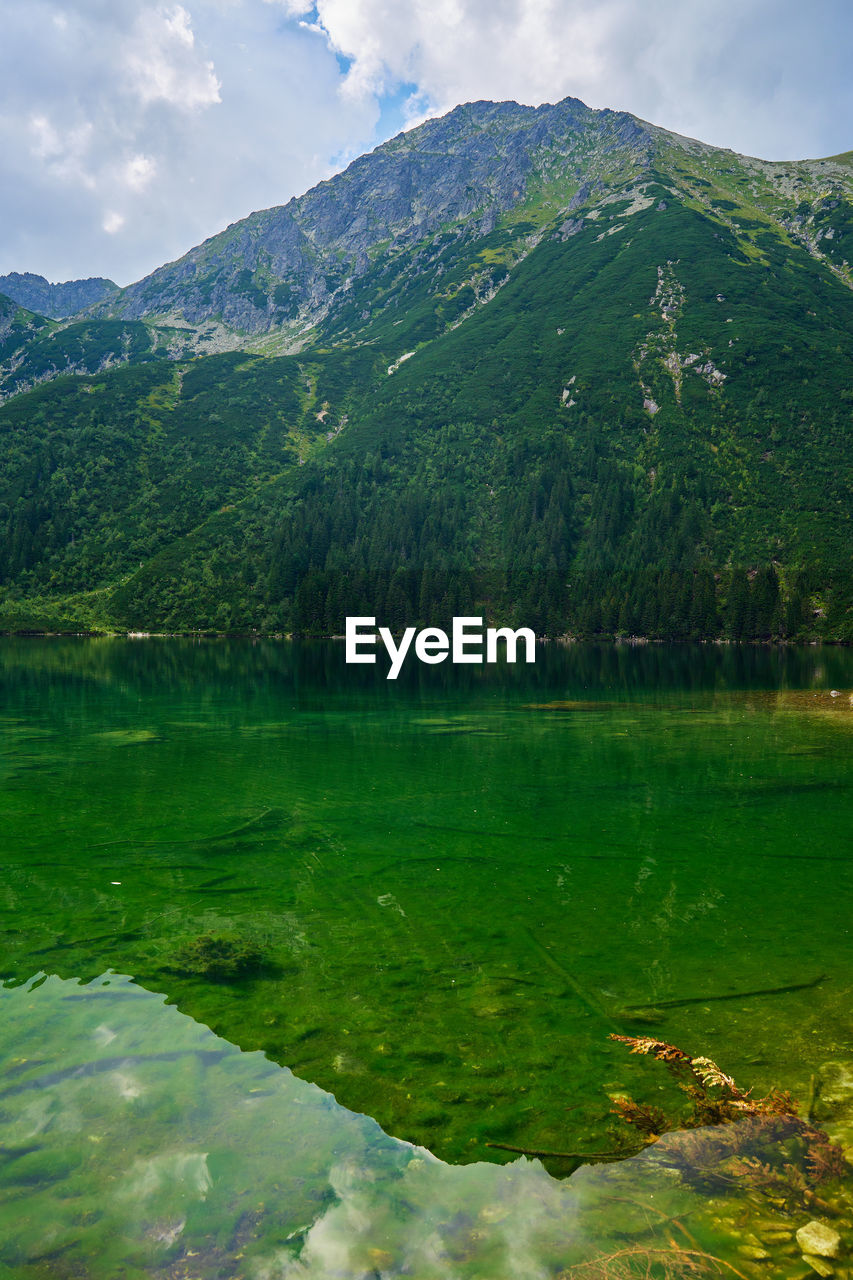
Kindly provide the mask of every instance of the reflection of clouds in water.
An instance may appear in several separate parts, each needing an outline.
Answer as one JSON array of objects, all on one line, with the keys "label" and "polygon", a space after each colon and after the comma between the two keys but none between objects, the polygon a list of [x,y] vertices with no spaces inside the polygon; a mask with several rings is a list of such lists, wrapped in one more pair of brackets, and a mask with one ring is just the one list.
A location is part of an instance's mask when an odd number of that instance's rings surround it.
[{"label": "reflection of clouds in water", "polygon": [[139,1097],[143,1091],[142,1087],[133,1076],[128,1073],[120,1071],[114,1071],[111,1078],[121,1098],[131,1101]]},{"label": "reflection of clouds in water", "polygon": [[207,1153],[177,1152],[135,1161],[126,1178],[117,1190],[117,1200],[131,1204],[136,1227],[144,1240],[154,1246],[157,1254],[173,1245],[184,1232],[187,1219],[184,1209],[194,1201],[205,1201],[212,1186]]},{"label": "reflection of clouds in water", "polygon": [[120,1196],[133,1201],[137,1208],[143,1201],[146,1205],[161,1200],[171,1202],[179,1193],[182,1197],[205,1199],[212,1184],[207,1164],[207,1153],[180,1152],[160,1155],[135,1161],[124,1184],[119,1191]]},{"label": "reflection of clouds in water", "polygon": [[[111,974],[86,985],[57,978],[0,992],[5,1030],[18,1048],[0,1111],[0,1146],[20,1146],[35,1140],[37,1168],[20,1185],[12,1241],[3,1238],[0,1214],[0,1267],[44,1255],[45,1233],[38,1168],[64,1170],[49,1184],[54,1227],[72,1241],[67,1257],[82,1274],[113,1275],[121,1267],[179,1267],[194,1258],[193,1273],[239,1274],[250,1280],[381,1280],[405,1275],[417,1280],[548,1280],[599,1246],[613,1226],[613,1197],[640,1196],[640,1229],[644,1226],[643,1201],[667,1188],[649,1177],[650,1156],[622,1164],[581,1168],[566,1182],[558,1182],[536,1161],[455,1166],[385,1134],[372,1118],[342,1108],[332,1096],[255,1053],[242,1053],[125,976]],[[81,1205],[97,1210],[81,1227]],[[108,1009],[110,1039],[98,1034]],[[89,1265],[111,1251],[102,1268]]]},{"label": "reflection of clouds in water", "polygon": [[393,1184],[375,1179],[377,1173],[353,1161],[334,1166],[329,1179],[338,1200],[308,1230],[298,1257],[283,1253],[258,1271],[258,1280],[354,1280],[388,1274],[409,1274],[424,1280],[454,1280],[475,1257],[494,1274],[512,1276],[514,1280],[544,1280],[554,1274],[554,1265],[565,1252],[575,1215],[569,1184],[554,1181],[540,1164],[522,1159],[506,1166],[483,1164],[449,1166],[421,1150],[413,1155]]}]

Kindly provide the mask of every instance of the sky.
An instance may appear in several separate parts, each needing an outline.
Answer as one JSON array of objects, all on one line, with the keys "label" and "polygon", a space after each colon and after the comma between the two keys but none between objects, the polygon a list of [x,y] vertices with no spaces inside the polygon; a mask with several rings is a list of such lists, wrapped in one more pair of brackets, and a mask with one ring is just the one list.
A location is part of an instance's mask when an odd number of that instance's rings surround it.
[{"label": "sky", "polygon": [[575,0],[170,0],[3,0],[0,78],[0,271],[33,271],[55,281],[101,274],[127,285],[253,210],[284,203],[401,130],[463,102],[487,98],[537,105],[574,95],[593,107],[624,110],[683,134],[770,160],[830,155],[853,148],[853,6],[850,0]]}]

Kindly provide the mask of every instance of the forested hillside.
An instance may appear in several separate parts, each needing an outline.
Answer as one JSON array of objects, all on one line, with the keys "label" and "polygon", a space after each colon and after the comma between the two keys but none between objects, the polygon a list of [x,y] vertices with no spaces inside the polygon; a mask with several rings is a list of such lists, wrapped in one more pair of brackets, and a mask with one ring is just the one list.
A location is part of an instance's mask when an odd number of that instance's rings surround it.
[{"label": "forested hillside", "polygon": [[[548,634],[851,639],[851,417],[853,413],[853,211],[847,159],[775,166],[713,150],[611,113],[475,104],[388,144],[288,212],[303,226],[315,207],[327,254],[350,236],[323,294],[304,262],[288,282],[289,250],[260,277],[243,263],[259,214],[192,261],[220,264],[207,313],[197,269],[175,263],[108,304],[116,318],[83,317],[59,326],[8,304],[1,349],[9,398],[0,410],[0,625],[13,629],[90,627],[341,632],[346,613],[371,613],[394,628],[478,612]],[[419,173],[441,173],[440,143],[453,155],[434,218],[422,212],[423,191],[388,208],[389,191],[412,192]],[[339,213],[354,185],[376,201],[373,240],[366,248]],[[236,279],[253,288],[256,317],[244,330],[215,297]],[[452,199],[465,149],[508,157],[500,182],[484,161]],[[55,377],[42,363],[61,344],[78,376]],[[274,308],[290,288],[293,314],[277,322]],[[169,304],[146,313],[159,287]],[[188,308],[178,315],[183,279]]]}]

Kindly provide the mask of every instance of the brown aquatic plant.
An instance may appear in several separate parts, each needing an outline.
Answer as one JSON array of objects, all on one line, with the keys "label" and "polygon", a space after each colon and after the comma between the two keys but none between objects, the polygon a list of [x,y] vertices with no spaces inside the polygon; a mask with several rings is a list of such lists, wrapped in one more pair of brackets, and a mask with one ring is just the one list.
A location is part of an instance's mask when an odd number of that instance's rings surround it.
[{"label": "brown aquatic plant", "polygon": [[745,1096],[737,1087],[732,1077],[723,1072],[711,1059],[704,1057],[690,1059],[691,1069],[697,1074],[705,1087],[719,1087],[725,1089],[735,1098],[741,1098]]},{"label": "brown aquatic plant", "polygon": [[649,1037],[633,1037],[611,1034],[609,1039],[627,1044],[631,1053],[655,1056],[658,1060],[668,1063],[688,1063],[690,1060],[687,1054],[677,1047],[664,1041]]},{"label": "brown aquatic plant", "polygon": [[628,1045],[632,1053],[650,1055],[663,1062],[677,1073],[681,1071],[692,1076],[699,1091],[705,1094],[711,1087],[724,1090],[726,1099],[731,1105],[740,1104],[743,1110],[761,1109],[760,1104],[749,1103],[749,1092],[742,1091],[731,1077],[709,1058],[701,1056],[692,1058],[681,1049],[667,1042],[647,1037],[633,1037],[613,1034],[608,1038]]},{"label": "brown aquatic plant", "polygon": [[686,1249],[670,1238],[669,1247],[649,1247],[634,1245],[571,1266],[560,1273],[559,1280],[698,1280],[705,1277],[732,1276],[747,1280],[743,1273],[733,1265],[700,1249]]},{"label": "brown aquatic plant", "polygon": [[678,1139],[666,1145],[665,1159],[690,1182],[707,1186],[742,1185],[783,1201],[791,1208],[827,1209],[814,1188],[845,1176],[851,1172],[841,1147],[831,1142],[828,1134],[798,1114],[798,1104],[787,1091],[772,1089],[763,1097],[755,1099],[709,1057],[692,1057],[674,1045],[653,1038],[612,1035],[611,1039],[628,1045],[632,1053],[648,1055],[664,1063],[676,1078],[691,1107],[688,1114],[672,1120],[658,1109],[625,1098],[615,1101],[614,1112],[646,1137],[647,1144],[655,1141],[664,1130],[681,1129]]},{"label": "brown aquatic plant", "polygon": [[654,1141],[658,1136],[672,1127],[666,1116],[665,1112],[660,1108],[645,1104],[639,1103],[630,1098],[615,1098],[613,1108],[614,1112],[624,1122],[631,1125],[639,1132],[647,1136],[650,1141]]},{"label": "brown aquatic plant", "polygon": [[825,1131],[813,1129],[806,1157],[810,1179],[815,1185],[843,1177],[849,1170],[841,1146],[832,1143]]}]

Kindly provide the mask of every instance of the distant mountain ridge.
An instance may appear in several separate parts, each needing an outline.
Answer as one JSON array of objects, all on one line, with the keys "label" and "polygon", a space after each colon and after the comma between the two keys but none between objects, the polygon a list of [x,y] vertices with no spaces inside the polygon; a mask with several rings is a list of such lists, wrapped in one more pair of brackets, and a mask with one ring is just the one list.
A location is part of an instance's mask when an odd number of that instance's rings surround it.
[{"label": "distant mountain ridge", "polygon": [[131,363],[135,364],[192,354],[192,348],[184,331],[133,321],[95,319],[86,313],[57,321],[28,309],[15,299],[0,293],[0,404],[41,384],[66,375],[86,376]]},{"label": "distant mountain ridge", "polygon": [[0,292],[29,310],[49,318],[60,319],[75,315],[95,303],[99,303],[119,292],[119,288],[112,280],[96,277],[51,284],[45,277],[27,272],[13,272],[0,277]]}]

